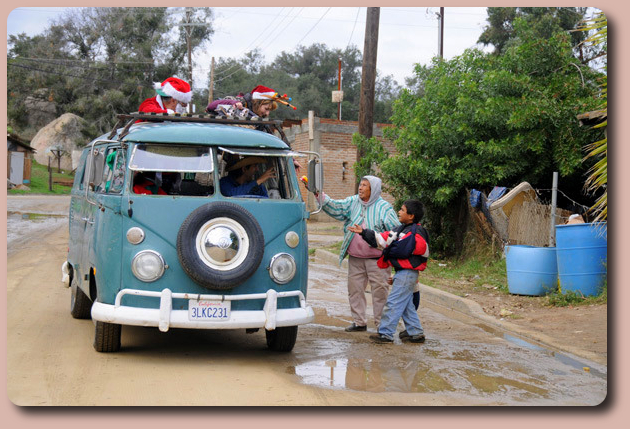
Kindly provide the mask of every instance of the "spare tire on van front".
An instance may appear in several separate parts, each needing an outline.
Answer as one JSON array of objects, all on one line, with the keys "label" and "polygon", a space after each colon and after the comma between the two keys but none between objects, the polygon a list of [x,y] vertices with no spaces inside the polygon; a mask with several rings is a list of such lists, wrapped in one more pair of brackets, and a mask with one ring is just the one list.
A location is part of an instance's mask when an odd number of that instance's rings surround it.
[{"label": "spare tire on van front", "polygon": [[177,251],[180,263],[186,273],[198,284],[210,289],[230,289],[242,283],[254,274],[261,262],[264,251],[264,239],[261,227],[252,214],[242,207],[231,202],[219,201],[206,204],[193,211],[182,224],[179,230],[177,240]]}]

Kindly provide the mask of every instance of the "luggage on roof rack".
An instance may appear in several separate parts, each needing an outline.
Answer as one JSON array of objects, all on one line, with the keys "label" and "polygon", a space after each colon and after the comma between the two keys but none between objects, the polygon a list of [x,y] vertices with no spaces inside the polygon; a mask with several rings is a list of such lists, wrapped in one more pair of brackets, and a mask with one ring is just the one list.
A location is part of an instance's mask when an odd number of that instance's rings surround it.
[{"label": "luggage on roof rack", "polygon": [[183,122],[206,123],[214,123],[232,125],[250,125],[259,126],[258,130],[272,134],[277,130],[280,135],[282,140],[290,146],[285,134],[282,129],[282,121],[278,120],[270,120],[266,118],[252,118],[246,119],[242,117],[236,117],[228,115],[198,114],[172,114],[149,112],[151,113],[137,112],[127,114],[117,114],[118,121],[115,125],[110,134],[108,139],[112,139],[117,133],[119,128],[124,125],[123,131],[119,134],[119,139],[124,137],[128,132],[130,127],[137,122]]}]

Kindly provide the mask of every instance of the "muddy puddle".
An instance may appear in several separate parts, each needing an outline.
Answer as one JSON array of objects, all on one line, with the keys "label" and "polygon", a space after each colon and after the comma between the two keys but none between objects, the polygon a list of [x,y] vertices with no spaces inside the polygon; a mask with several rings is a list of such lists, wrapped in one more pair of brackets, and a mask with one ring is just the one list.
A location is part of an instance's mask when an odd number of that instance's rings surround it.
[{"label": "muddy puddle", "polygon": [[308,361],[288,368],[287,372],[297,375],[302,383],[323,388],[352,390],[365,392],[432,393],[448,396],[460,396],[475,397],[493,404],[515,405],[524,404],[554,405],[560,403],[568,403],[598,405],[606,396],[606,374],[596,369],[584,370],[585,364],[573,359],[533,345],[486,345],[465,343],[439,339],[432,339],[420,346],[394,345],[370,345],[361,350],[349,348],[337,349],[336,357]]},{"label": "muddy puddle", "polygon": [[59,228],[68,228],[68,214],[48,214],[31,212],[11,211],[7,211],[7,249],[9,253],[19,250],[25,246],[37,240],[38,236],[49,232]]}]

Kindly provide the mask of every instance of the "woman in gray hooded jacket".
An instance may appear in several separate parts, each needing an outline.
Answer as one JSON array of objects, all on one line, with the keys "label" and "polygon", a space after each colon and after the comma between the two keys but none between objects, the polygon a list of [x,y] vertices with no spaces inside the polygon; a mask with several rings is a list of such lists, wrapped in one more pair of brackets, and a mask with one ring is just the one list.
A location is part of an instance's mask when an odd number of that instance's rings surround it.
[{"label": "woman in gray hooded jacket", "polygon": [[380,232],[392,230],[400,225],[397,215],[392,206],[381,197],[381,180],[377,177],[368,175],[363,177],[360,182],[357,194],[340,200],[333,200],[322,192],[317,197],[323,206],[323,211],[335,219],[344,221],[344,239],[341,247],[339,263],[348,255],[348,294],[353,323],[345,329],[349,332],[362,331],[367,331],[367,303],[365,292],[368,281],[371,287],[372,303],[375,325],[379,325],[382,311],[387,299],[389,287],[389,273],[377,267],[377,260],[381,255],[381,251],[370,247],[359,235],[349,231],[349,227],[356,224],[368,229]]}]

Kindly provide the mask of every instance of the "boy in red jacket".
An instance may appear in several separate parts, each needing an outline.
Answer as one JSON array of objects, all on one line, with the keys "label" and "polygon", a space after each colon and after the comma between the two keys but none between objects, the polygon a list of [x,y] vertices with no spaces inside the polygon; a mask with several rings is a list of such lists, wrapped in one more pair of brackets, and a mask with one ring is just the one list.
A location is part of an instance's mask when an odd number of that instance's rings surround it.
[{"label": "boy in red jacket", "polygon": [[396,230],[377,234],[373,231],[357,225],[351,226],[349,230],[360,235],[370,246],[383,249],[383,253],[377,263],[380,268],[385,269],[394,268],[393,285],[384,308],[377,334],[369,336],[374,341],[380,343],[393,343],[393,337],[401,316],[406,329],[398,335],[403,342],[423,343],[425,338],[423,329],[413,302],[413,295],[419,272],[425,269],[429,253],[428,242],[428,232],[419,223],[424,213],[423,205],[420,201],[412,199],[404,202],[398,213],[399,220],[402,224]]}]

